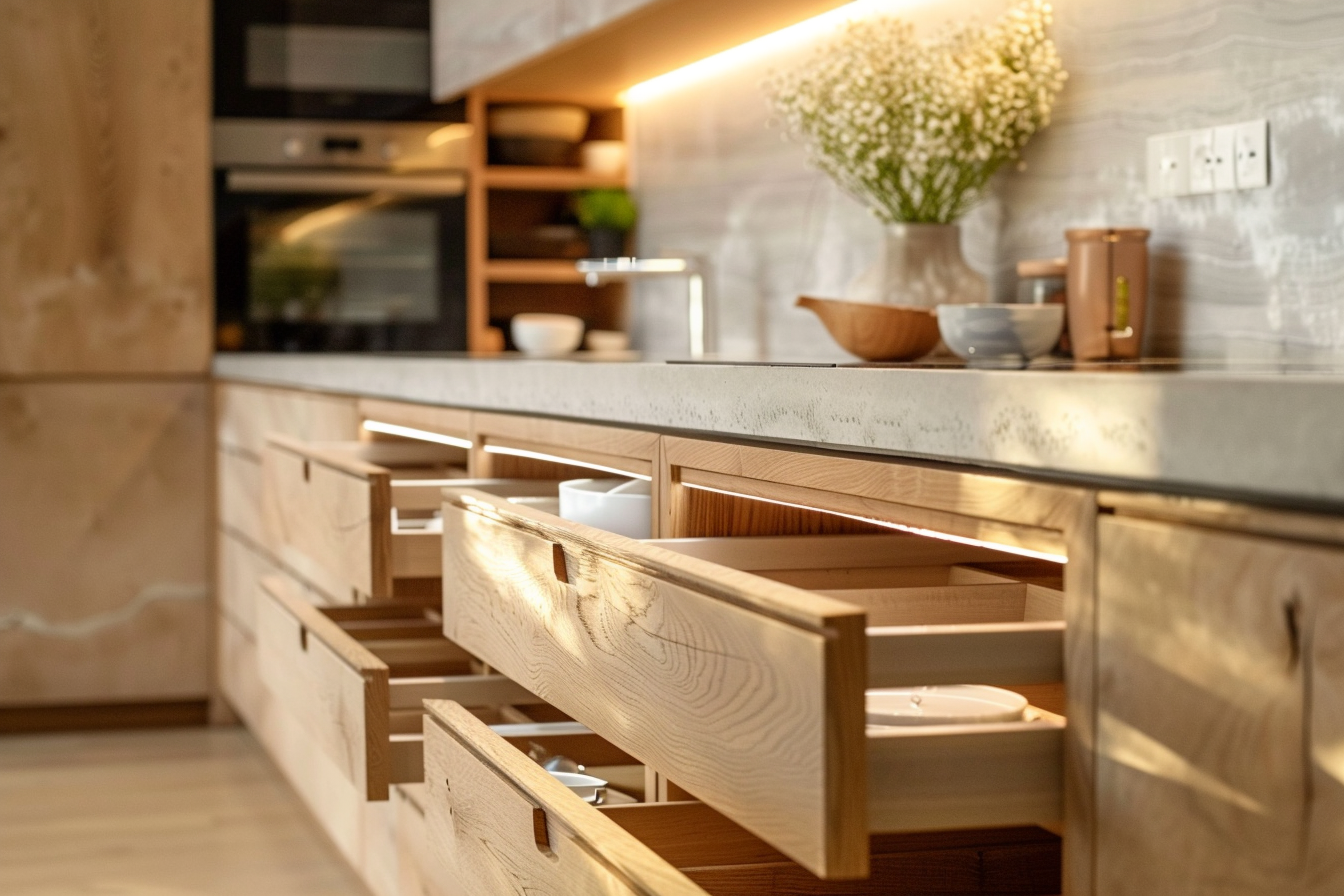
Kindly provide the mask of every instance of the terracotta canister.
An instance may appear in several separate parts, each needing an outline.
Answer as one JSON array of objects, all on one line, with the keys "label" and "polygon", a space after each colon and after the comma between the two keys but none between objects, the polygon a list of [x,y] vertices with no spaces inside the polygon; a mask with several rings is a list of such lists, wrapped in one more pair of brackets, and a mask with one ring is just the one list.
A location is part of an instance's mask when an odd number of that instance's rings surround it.
[{"label": "terracotta canister", "polygon": [[1069,340],[1074,357],[1080,360],[1131,359],[1140,357],[1148,293],[1148,230],[1137,228],[1092,228],[1068,230],[1067,317]]}]

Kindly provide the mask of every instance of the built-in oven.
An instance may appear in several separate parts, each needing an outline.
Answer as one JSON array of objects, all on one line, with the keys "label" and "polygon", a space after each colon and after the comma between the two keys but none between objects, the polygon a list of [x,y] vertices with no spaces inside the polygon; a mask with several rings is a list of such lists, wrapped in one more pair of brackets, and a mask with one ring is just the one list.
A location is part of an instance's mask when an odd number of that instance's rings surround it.
[{"label": "built-in oven", "polygon": [[254,120],[217,120],[214,124],[217,348],[221,350],[284,351],[457,351],[466,349],[465,146],[470,131],[464,124]]},{"label": "built-in oven", "polygon": [[450,119],[461,114],[461,105],[436,105],[430,101],[430,0],[215,0],[214,7],[214,116],[218,118],[257,117],[354,120]]}]

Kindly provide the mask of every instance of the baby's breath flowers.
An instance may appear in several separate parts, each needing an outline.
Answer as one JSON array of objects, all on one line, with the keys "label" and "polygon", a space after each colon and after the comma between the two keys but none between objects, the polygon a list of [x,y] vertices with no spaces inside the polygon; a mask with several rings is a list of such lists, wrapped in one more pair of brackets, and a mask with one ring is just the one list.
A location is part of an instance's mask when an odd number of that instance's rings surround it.
[{"label": "baby's breath flowers", "polygon": [[1042,0],[1021,0],[990,26],[974,22],[949,26],[931,40],[917,40],[911,23],[884,16],[849,23],[841,35],[821,47],[798,69],[774,74],[767,85],[772,105],[794,138],[806,145],[811,161],[887,223],[952,223],[978,202],[992,174],[1015,157],[1030,138],[1049,123],[1051,110],[1067,76],[1053,42],[1045,36],[1052,9]]}]

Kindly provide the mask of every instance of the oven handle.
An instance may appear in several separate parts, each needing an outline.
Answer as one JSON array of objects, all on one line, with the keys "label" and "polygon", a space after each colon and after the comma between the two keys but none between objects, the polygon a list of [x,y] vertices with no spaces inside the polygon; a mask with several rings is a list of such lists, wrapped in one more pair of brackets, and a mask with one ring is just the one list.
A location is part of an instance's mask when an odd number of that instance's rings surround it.
[{"label": "oven handle", "polygon": [[408,174],[392,174],[340,171],[314,171],[231,169],[226,173],[226,188],[232,192],[314,193],[314,194],[383,192],[419,196],[460,196],[465,191],[465,177],[458,173]]}]

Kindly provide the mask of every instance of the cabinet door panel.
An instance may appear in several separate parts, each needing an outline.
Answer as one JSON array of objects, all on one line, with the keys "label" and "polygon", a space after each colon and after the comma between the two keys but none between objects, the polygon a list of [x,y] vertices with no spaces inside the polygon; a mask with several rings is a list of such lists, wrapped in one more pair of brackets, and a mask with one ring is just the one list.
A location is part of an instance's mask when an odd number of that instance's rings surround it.
[{"label": "cabinet door panel", "polygon": [[209,112],[209,4],[204,0],[0,0],[0,233],[4,234],[0,261],[0,374],[205,372],[209,364],[212,331],[208,124]]},{"label": "cabinet door panel", "polygon": [[1146,894],[1339,892],[1344,882],[1337,874],[1342,814],[1317,798],[1321,788],[1340,789],[1322,763],[1340,706],[1334,698],[1344,666],[1325,623],[1344,599],[1344,552],[1162,523],[1111,517],[1099,520],[1098,643],[1098,894]]},{"label": "cabinet door panel", "polygon": [[207,519],[208,469],[206,385],[185,383],[32,383],[0,386],[0,705],[194,699],[207,695],[209,607],[208,558],[211,541]]}]

